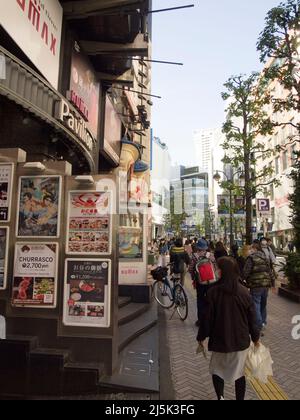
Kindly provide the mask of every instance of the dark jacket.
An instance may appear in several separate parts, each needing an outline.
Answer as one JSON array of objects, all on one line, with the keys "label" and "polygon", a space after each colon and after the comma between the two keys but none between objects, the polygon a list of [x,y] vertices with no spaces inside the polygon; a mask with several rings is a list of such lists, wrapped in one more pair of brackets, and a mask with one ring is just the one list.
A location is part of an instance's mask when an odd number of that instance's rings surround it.
[{"label": "dark jacket", "polygon": [[180,274],[184,272],[185,264],[188,266],[190,262],[190,258],[186,251],[185,251],[183,247],[177,248],[179,247],[173,247],[170,251],[170,260],[171,264],[174,263],[173,270],[174,274]]},{"label": "dark jacket", "polygon": [[228,353],[246,350],[250,344],[250,335],[253,342],[259,341],[260,333],[256,325],[256,313],[253,301],[247,289],[241,285],[236,280],[227,286],[221,279],[220,283],[209,290],[207,297],[207,306],[205,316],[200,321],[200,325],[197,340],[202,342],[209,336],[209,342],[208,347],[210,351],[222,353]]},{"label": "dark jacket", "polygon": [[246,261],[243,273],[243,276],[246,281],[247,285],[250,289],[266,287],[269,288],[275,285],[275,278],[269,262],[264,252],[258,251],[248,257]]}]

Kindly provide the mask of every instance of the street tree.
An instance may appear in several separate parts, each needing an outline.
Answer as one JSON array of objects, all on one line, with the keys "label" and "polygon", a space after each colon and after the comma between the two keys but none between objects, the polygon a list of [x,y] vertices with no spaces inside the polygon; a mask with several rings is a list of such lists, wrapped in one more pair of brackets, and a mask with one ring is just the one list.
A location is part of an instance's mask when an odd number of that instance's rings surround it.
[{"label": "street tree", "polygon": [[246,244],[252,243],[252,222],[253,214],[252,201],[256,194],[269,184],[265,179],[273,175],[273,169],[268,167],[256,172],[256,164],[258,159],[270,157],[274,151],[267,149],[264,142],[256,141],[260,136],[264,136],[272,134],[274,128],[270,119],[266,111],[266,107],[269,102],[269,96],[264,94],[262,87],[259,83],[259,73],[252,73],[250,76],[242,75],[232,77],[225,83],[226,91],[222,93],[222,97],[228,104],[226,111],[227,113],[227,119],[223,126],[223,132],[225,135],[225,140],[222,146],[225,152],[225,156],[223,162],[231,165],[233,169],[243,171],[244,185],[238,184],[235,180],[225,181],[221,184],[223,189],[231,190],[235,195],[244,197],[246,218]]},{"label": "street tree", "polygon": [[261,33],[257,44],[257,48],[260,53],[260,61],[266,64],[260,81],[266,92],[273,82],[282,87],[282,90],[270,89],[268,93],[275,114],[280,114],[280,121],[273,121],[274,125],[292,125],[297,131],[296,135],[290,140],[299,141],[300,126],[299,122],[290,120],[284,121],[284,117],[290,111],[300,112],[300,61],[299,57],[300,25],[300,0],[289,0],[274,8],[269,11],[265,20],[265,28]]}]

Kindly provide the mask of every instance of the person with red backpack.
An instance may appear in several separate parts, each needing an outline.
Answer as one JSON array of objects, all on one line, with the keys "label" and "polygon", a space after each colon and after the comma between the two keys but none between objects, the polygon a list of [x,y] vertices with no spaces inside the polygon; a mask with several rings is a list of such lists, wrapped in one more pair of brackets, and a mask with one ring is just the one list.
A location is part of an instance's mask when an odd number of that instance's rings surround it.
[{"label": "person with red backpack", "polygon": [[214,256],[208,251],[208,245],[206,241],[201,239],[197,242],[195,251],[191,257],[191,263],[190,261],[189,271],[191,275],[194,287],[197,292],[197,311],[198,319],[196,322],[196,326],[199,326],[202,317],[205,311],[206,303],[206,298],[208,290],[218,281],[217,274],[216,265]]}]

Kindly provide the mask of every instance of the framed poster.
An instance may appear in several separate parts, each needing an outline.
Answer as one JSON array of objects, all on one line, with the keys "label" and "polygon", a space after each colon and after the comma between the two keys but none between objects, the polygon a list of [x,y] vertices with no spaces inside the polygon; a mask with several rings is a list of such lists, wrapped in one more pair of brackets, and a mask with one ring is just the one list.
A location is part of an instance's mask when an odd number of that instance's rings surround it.
[{"label": "framed poster", "polygon": [[61,176],[34,176],[28,177],[22,176],[19,181],[18,202],[18,219],[16,236],[20,238],[59,238],[60,222],[61,182]]},{"label": "framed poster", "polygon": [[8,253],[9,230],[9,228],[7,227],[0,227],[0,290],[5,290],[7,286],[7,273]]},{"label": "framed poster", "polygon": [[57,289],[58,263],[59,247],[58,243],[16,243],[15,248],[12,299],[12,305],[22,307],[55,308],[57,304]]},{"label": "framed poster", "polygon": [[14,164],[8,164],[0,163],[0,223],[6,222],[10,222],[11,199],[12,193],[12,187],[14,168]]},{"label": "framed poster", "polygon": [[111,196],[110,192],[82,191],[71,191],[69,194],[68,207],[67,230],[66,253],[76,255],[106,255],[112,253],[112,231],[111,208]]},{"label": "framed poster", "polygon": [[119,258],[123,260],[131,260],[129,259],[138,260],[143,260],[143,214],[128,214],[120,216],[119,241]]},{"label": "framed poster", "polygon": [[65,326],[107,328],[110,327],[111,285],[111,260],[99,259],[87,259],[81,260],[71,259],[67,259],[65,263],[64,311],[62,318]]}]

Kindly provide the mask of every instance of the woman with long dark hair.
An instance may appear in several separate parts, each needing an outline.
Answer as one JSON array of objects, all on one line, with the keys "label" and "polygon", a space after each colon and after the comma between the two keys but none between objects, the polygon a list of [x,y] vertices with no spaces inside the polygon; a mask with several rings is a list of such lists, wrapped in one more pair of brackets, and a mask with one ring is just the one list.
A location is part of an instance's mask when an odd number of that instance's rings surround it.
[{"label": "woman with long dark hair", "polygon": [[213,287],[209,291],[207,297],[207,306],[205,315],[201,321],[197,338],[198,342],[202,346],[205,339],[209,337],[208,348],[212,353],[210,368],[216,393],[219,400],[224,399],[224,382],[235,383],[236,395],[236,400],[244,400],[246,389],[246,382],[244,373],[246,360],[250,343],[250,337],[257,347],[259,344],[260,333],[257,327],[255,308],[248,290],[239,283],[239,268],[235,260],[230,257],[222,257],[217,261],[220,281]]},{"label": "woman with long dark hair", "polygon": [[219,242],[217,242],[215,247],[214,256],[216,260],[216,261],[220,258],[227,256],[228,256],[228,253],[224,245],[220,240]]}]

